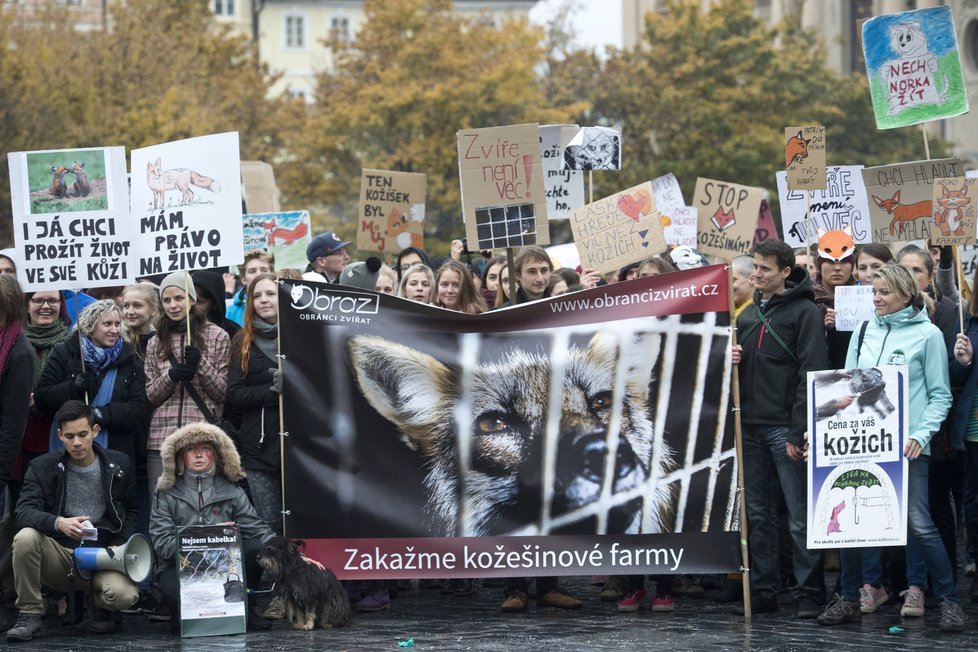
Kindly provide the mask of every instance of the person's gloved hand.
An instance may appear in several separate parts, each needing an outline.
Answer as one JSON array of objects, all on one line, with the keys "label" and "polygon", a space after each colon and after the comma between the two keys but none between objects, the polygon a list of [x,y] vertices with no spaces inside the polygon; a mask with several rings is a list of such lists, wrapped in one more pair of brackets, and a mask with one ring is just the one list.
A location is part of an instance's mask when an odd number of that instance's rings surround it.
[{"label": "person's gloved hand", "polygon": [[92,407],[91,409],[95,424],[101,428],[105,426],[105,415],[101,407]]},{"label": "person's gloved hand", "polygon": [[202,357],[201,352],[198,348],[191,345],[189,345],[184,348],[184,363],[194,370],[195,372],[199,366]]},{"label": "person's gloved hand", "polygon": [[191,381],[196,373],[196,369],[184,363],[177,363],[172,365],[168,371],[168,375],[171,380],[175,382],[187,382]]},{"label": "person's gloved hand", "polygon": [[72,386],[75,393],[79,399],[84,399],[86,391],[90,400],[94,399],[99,389],[98,373],[90,369],[87,369],[78,373],[72,381]]},{"label": "person's gloved hand", "polygon": [[282,394],[283,381],[283,377],[281,369],[277,368],[271,370],[272,378],[273,378],[271,388],[272,391],[278,394]]}]

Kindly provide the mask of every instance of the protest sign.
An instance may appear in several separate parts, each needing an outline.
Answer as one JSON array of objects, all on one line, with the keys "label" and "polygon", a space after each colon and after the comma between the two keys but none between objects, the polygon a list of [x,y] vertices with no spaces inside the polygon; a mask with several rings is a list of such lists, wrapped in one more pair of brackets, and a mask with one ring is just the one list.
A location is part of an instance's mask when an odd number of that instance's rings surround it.
[{"label": "protest sign", "polygon": [[684,246],[696,249],[697,239],[698,214],[694,206],[674,206],[660,211],[660,220],[663,227],[663,235],[666,245],[675,247]]},{"label": "protest sign", "polygon": [[755,230],[754,241],[755,244],[778,238],[778,234],[770,206],[767,199],[761,199],[758,220]]},{"label": "protest sign", "polygon": [[651,180],[653,195],[657,209],[662,212],[672,208],[684,208],[687,206],[683,197],[680,185],[674,174],[670,173]]},{"label": "protest sign", "polygon": [[177,565],[171,572],[177,573],[180,593],[180,613],[174,615],[180,618],[181,636],[186,637],[244,633],[246,628],[245,614],[246,610],[245,578],[238,525],[231,523],[223,524],[180,527],[177,537],[178,553]]},{"label": "protest sign", "polygon": [[940,6],[874,17],[863,23],[861,33],[871,95],[878,129],[888,129],[961,115],[969,110],[951,7]]},{"label": "protest sign", "polygon": [[824,126],[801,126],[785,128],[785,147],[787,187],[792,190],[826,190],[826,146]]},{"label": "protest sign", "polygon": [[131,214],[139,229],[133,246],[138,260],[137,276],[203,269],[240,264],[243,260],[241,180],[237,131],[171,142],[132,151]]},{"label": "protest sign", "polygon": [[109,147],[8,153],[15,246],[19,255],[17,274],[23,290],[74,289],[127,285],[133,282],[136,275],[132,247],[125,153],[124,147]]},{"label": "protest sign", "polygon": [[243,240],[244,252],[255,250],[264,250],[274,254],[276,269],[294,268],[303,269],[308,262],[306,255],[306,249],[311,239],[310,228],[310,217],[308,211],[279,212],[248,214],[243,215]]},{"label": "protest sign", "polygon": [[426,174],[367,169],[363,169],[361,177],[359,227],[357,233],[357,248],[361,250],[396,253],[407,247],[423,248],[425,218]]},{"label": "protest sign", "polygon": [[854,331],[861,323],[872,320],[875,315],[873,301],[873,287],[869,285],[837,286],[834,291],[835,331]]},{"label": "protest sign", "polygon": [[[724,572],[741,566],[737,528],[736,456],[727,382],[730,372],[727,273],[721,265],[633,280],[473,316],[338,285],[285,281],[279,294],[285,421],[291,435],[283,441],[287,533],[306,541],[310,555],[331,568],[340,579]],[[548,421],[548,405],[558,406]]]},{"label": "protest sign", "polygon": [[547,219],[547,204],[540,153],[539,128],[536,123],[520,125],[457,131],[461,192],[468,247],[470,251],[549,244],[549,227]]},{"label": "protest sign", "polygon": [[933,202],[935,227],[932,231],[932,244],[938,246],[976,244],[976,208],[975,199],[977,180],[973,178],[957,177],[959,178],[936,179],[933,185]]},{"label": "protest sign", "polygon": [[604,274],[661,252],[666,248],[662,224],[654,202],[650,182],[642,184],[587,205],[572,212],[570,222],[575,243],[578,249],[582,266]]},{"label": "protest sign", "polygon": [[908,428],[907,400],[908,382],[906,366],[885,366],[876,368],[808,372],[808,419],[811,441],[808,468],[808,548],[842,548],[905,545],[907,533],[907,461],[903,454]]},{"label": "protest sign", "polygon": [[618,130],[606,127],[593,126],[580,128],[564,149],[563,164],[563,169],[578,170],[619,170],[621,166],[621,136]]},{"label": "protest sign", "polygon": [[895,242],[931,238],[934,227],[934,211],[932,207],[933,184],[935,179],[962,176],[962,165],[958,158],[921,161],[861,169],[867,194],[871,197],[870,216],[873,242]]},{"label": "protest sign", "polygon": [[542,166],[544,172],[547,203],[547,214],[549,219],[561,219],[569,217],[569,212],[585,205],[583,175],[580,171],[562,168],[564,146],[561,141],[561,130],[570,128],[579,129],[578,125],[561,125],[544,125],[540,127],[540,135]]},{"label": "protest sign", "polygon": [[738,255],[747,254],[751,248],[754,240],[761,202],[764,193],[763,189],[698,177],[694,193],[693,204],[698,213],[698,248],[703,254],[717,256],[728,260]]},{"label": "protest sign", "polygon": [[[850,226],[855,244],[866,244],[873,241],[872,236],[868,199],[861,171],[863,166],[831,166],[826,169],[826,189],[808,192],[788,189],[786,173],[782,171],[775,173],[779,196],[783,240],[793,248],[804,247],[810,242],[816,242],[818,228],[827,231],[842,229],[846,225]],[[808,223],[805,210],[810,207],[812,234],[810,238],[807,233]]]}]

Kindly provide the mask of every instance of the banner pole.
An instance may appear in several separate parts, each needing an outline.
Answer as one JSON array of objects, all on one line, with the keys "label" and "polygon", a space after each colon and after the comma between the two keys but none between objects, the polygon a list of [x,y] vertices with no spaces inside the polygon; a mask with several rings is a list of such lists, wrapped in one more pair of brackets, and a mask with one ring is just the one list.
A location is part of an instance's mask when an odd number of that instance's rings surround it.
[{"label": "banner pole", "polygon": [[[740,398],[739,389],[739,365],[734,365],[731,382],[734,416],[736,453],[737,459],[737,483],[739,498],[740,541],[742,560],[742,586],[745,622],[749,622],[752,615],[751,607],[749,554],[748,547],[748,528],[745,503],[743,453]],[[736,308],[734,304],[732,266],[728,264],[727,269],[728,281],[729,313],[731,320],[731,348],[737,344],[737,330],[734,316]]]},{"label": "banner pole", "polygon": [[184,272],[185,276],[184,281],[186,315],[186,320],[187,346],[192,345],[191,332],[191,313],[189,289],[189,272]]},{"label": "banner pole", "polygon": [[515,268],[514,256],[512,247],[507,247],[506,251],[508,275],[509,294],[509,301],[510,305],[516,305],[516,291]]},{"label": "banner pole", "polygon": [[963,279],[963,272],[962,265],[959,254],[958,247],[955,245],[951,247],[959,292],[958,306],[960,333],[964,334],[964,320],[963,307],[964,295],[963,290],[964,286]]},{"label": "banner pole", "polygon": [[[284,441],[287,435],[284,424],[284,392],[280,392],[278,397],[279,417],[280,472],[281,513],[282,535],[287,537],[285,520],[286,512],[286,507],[285,486],[284,482],[285,474],[285,460]],[[281,329],[282,322],[281,315],[281,303],[279,303],[279,315],[277,320],[278,328],[278,337],[276,338],[278,367],[280,374],[283,373],[282,368],[282,363],[283,357],[281,351],[282,330]],[[279,286],[281,287],[282,283],[280,279]],[[282,389],[284,390],[284,377]]]},{"label": "banner pole", "polygon": [[[78,295],[79,289],[75,289],[73,292],[73,300],[74,306],[76,331],[79,317],[79,312]],[[81,370],[84,374],[86,370],[83,347],[81,345],[81,334],[79,330],[78,334],[79,346],[79,353],[81,365]],[[90,398],[86,388],[85,395],[85,403],[90,406]]]},{"label": "banner pole", "polygon": [[[806,204],[806,245],[805,250],[806,256],[809,261],[809,266],[811,266],[812,258],[811,247],[812,237],[810,206],[811,190],[805,190]],[[812,281],[814,284],[815,280],[813,277]]]},{"label": "banner pole", "polygon": [[925,157],[927,161],[931,159],[929,148],[928,133],[927,134],[926,124],[922,124],[922,128],[921,128],[923,136],[924,147],[925,151]]}]

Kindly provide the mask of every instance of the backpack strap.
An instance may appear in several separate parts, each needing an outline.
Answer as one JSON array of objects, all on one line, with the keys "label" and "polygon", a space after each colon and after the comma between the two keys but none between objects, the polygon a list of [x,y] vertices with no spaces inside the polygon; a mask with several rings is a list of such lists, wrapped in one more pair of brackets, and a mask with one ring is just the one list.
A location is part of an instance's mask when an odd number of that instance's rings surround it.
[{"label": "backpack strap", "polygon": [[[777,342],[793,361],[797,364],[798,360],[796,356],[782,339],[771,326],[767,320],[763,312],[759,308],[758,313],[759,320],[764,326],[768,333],[772,335]],[[771,311],[773,314],[774,310]]]},{"label": "backpack strap", "polygon": [[860,327],[857,344],[857,353],[856,364],[858,367],[859,358],[866,331],[868,326],[869,321],[864,321]]},{"label": "backpack strap", "polygon": [[[213,425],[220,425],[220,424],[190,381],[181,381],[181,385],[197,406],[207,422]],[[178,361],[172,353],[168,356],[171,364],[178,364]]]}]

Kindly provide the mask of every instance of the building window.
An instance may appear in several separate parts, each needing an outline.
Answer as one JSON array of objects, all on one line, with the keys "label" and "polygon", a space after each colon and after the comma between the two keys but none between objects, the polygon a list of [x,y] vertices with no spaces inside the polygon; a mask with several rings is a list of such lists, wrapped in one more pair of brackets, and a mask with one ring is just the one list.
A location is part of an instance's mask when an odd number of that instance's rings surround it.
[{"label": "building window", "polygon": [[331,20],[331,37],[336,40],[342,43],[348,43],[351,41],[350,26],[350,21],[348,17],[340,16],[334,16]]},{"label": "building window", "polygon": [[285,17],[285,47],[289,49],[305,49],[305,26],[304,17],[299,15],[289,15]]},{"label": "building window", "polygon": [[214,0],[214,13],[218,16],[235,16],[235,0]]},{"label": "building window", "polygon": [[307,96],[306,90],[297,88],[289,88],[287,91],[288,96],[292,99],[297,100],[301,100],[305,101]]}]

